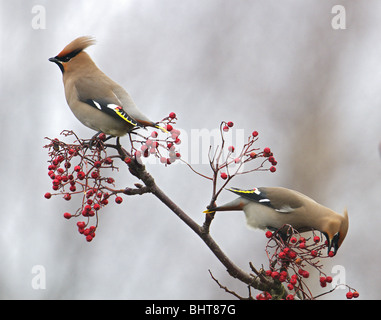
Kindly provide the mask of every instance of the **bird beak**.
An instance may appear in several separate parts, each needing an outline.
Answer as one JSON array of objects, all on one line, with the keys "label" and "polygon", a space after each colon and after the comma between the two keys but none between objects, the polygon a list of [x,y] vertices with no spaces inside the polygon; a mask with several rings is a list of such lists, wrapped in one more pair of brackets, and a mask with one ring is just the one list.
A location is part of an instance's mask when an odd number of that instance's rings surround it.
[{"label": "bird beak", "polygon": [[56,63],[59,67],[62,73],[64,73],[65,69],[64,71],[64,67],[61,61],[55,57],[52,57],[48,59],[51,63],[52,62]]},{"label": "bird beak", "polygon": [[329,237],[327,237],[328,241],[328,254],[331,250],[332,247],[333,249],[333,253],[335,256],[337,252],[339,247],[338,243],[339,239],[339,233],[336,233],[332,239],[329,239]]},{"label": "bird beak", "polygon": [[51,63],[52,62],[59,64],[57,63],[60,63],[58,59],[56,57],[52,57],[48,59]]}]

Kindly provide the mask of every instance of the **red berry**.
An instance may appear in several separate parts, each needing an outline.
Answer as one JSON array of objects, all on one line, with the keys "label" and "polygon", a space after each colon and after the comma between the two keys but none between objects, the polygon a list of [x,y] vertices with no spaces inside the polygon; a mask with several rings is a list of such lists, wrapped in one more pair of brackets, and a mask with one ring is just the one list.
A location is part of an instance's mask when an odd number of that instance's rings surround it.
[{"label": "red berry", "polygon": [[308,278],[309,276],[309,272],[307,271],[303,271],[302,275],[304,278]]},{"label": "red berry", "polygon": [[233,127],[234,123],[231,121],[230,121],[227,123],[228,127]]},{"label": "red berry", "polygon": [[226,180],[228,176],[226,176],[228,175],[224,172],[221,173],[221,178],[225,180],[225,178]]},{"label": "red berry", "polygon": [[275,271],[271,273],[271,277],[274,279],[278,279],[280,276],[279,272]]},{"label": "red berry", "polygon": [[319,254],[318,253],[316,250],[312,250],[311,253],[312,256],[315,257]]},{"label": "red berry", "polygon": [[274,173],[276,171],[276,167],[272,166],[270,168],[270,172]]},{"label": "red berry", "polygon": [[264,296],[261,294],[257,294],[256,297],[257,300],[265,300]]},{"label": "red berry", "polygon": [[100,133],[98,136],[98,137],[101,141],[105,141],[106,139],[106,134],[104,133]]},{"label": "red berry", "polygon": [[296,243],[297,241],[297,239],[295,237],[291,237],[290,242],[292,243]]},{"label": "red berry", "polygon": [[265,300],[270,300],[272,298],[271,294],[265,291],[264,293],[265,295]]},{"label": "red berry", "polygon": [[93,236],[91,235],[87,235],[86,237],[86,241],[89,242],[91,242],[93,240]]},{"label": "red berry", "polygon": [[353,292],[353,297],[356,298],[360,297],[359,296],[359,293],[356,291]]},{"label": "red berry", "polygon": [[52,195],[50,195],[52,194],[48,192],[47,193],[46,192],[44,196],[46,199],[50,199]]},{"label": "red berry", "polygon": [[291,294],[290,294],[286,296],[286,300],[294,300],[294,296]]},{"label": "red berry", "polygon": [[352,299],[353,297],[353,292],[350,291],[346,293],[346,298],[348,299]]},{"label": "red berry", "polygon": [[320,237],[319,236],[315,236],[313,239],[314,242],[316,243],[320,242]]},{"label": "red berry", "polygon": [[73,216],[69,213],[67,212],[65,212],[63,216],[65,217],[63,218],[69,219]]},{"label": "red berry", "polygon": [[229,146],[228,149],[229,152],[234,152],[235,149],[234,146]]},{"label": "red berry", "polygon": [[169,132],[173,130],[173,126],[169,124],[166,125],[166,130]]},{"label": "red berry", "polygon": [[250,153],[250,157],[252,158],[255,158],[257,155],[254,151]]},{"label": "red berry", "polygon": [[172,119],[176,118],[176,114],[173,112],[172,111],[169,115],[170,118]]},{"label": "red berry", "polygon": [[122,197],[119,197],[119,196],[115,198],[115,202],[118,204],[122,203],[123,201]]},{"label": "red berry", "polygon": [[265,235],[267,238],[271,238],[273,234],[271,231],[267,231],[265,234]]},{"label": "red berry", "polygon": [[74,171],[79,172],[81,169],[82,168],[78,165],[74,167]]},{"label": "red berry", "polygon": [[286,258],[286,253],[282,252],[281,251],[278,255],[279,258],[282,259]]},{"label": "red berry", "polygon": [[94,167],[99,168],[101,167],[102,163],[101,161],[95,161],[94,163]]},{"label": "red berry", "polygon": [[153,131],[151,134],[152,139],[153,138],[157,138],[158,134],[158,132],[157,131]]},{"label": "red berry", "polygon": [[99,172],[97,171],[92,171],[91,176],[93,179],[97,179],[99,176]]},{"label": "red berry", "polygon": [[258,132],[257,131],[253,131],[252,134],[253,137],[257,137],[258,136]]},{"label": "red berry", "polygon": [[[142,145],[140,149],[142,149],[140,150],[144,152],[148,149],[147,145]],[[147,141],[149,141],[148,139]]]},{"label": "red berry", "polygon": [[83,180],[85,177],[86,176],[84,172],[83,171],[79,171],[77,174],[77,178],[80,180]]},{"label": "red berry", "polygon": [[174,128],[171,132],[171,136],[174,140],[175,139],[179,136],[181,132],[179,130],[175,129]]},{"label": "red berry", "polygon": [[267,147],[265,148],[264,149],[264,153],[266,154],[270,154],[271,153],[271,149]]},{"label": "red berry", "polygon": [[305,242],[303,242],[299,244],[299,248],[301,249],[305,249],[306,247],[306,246]]},{"label": "red berry", "polygon": [[332,251],[331,250],[328,254],[329,257],[333,257],[334,256],[334,252]]},{"label": "red berry", "polygon": [[68,201],[71,200],[71,195],[68,193],[64,195],[64,199]]},{"label": "red berry", "polygon": [[326,281],[327,283],[331,283],[333,279],[332,278],[331,276],[327,276],[326,279]]},{"label": "red berry", "polygon": [[228,132],[229,131],[229,127],[228,126],[224,126],[223,129],[224,132]]},{"label": "red berry", "polygon": [[95,205],[94,203],[94,210],[98,211],[101,207],[100,206],[97,202]]},{"label": "red berry", "polygon": [[77,222],[78,229],[79,228],[84,229],[86,225],[86,223],[82,221],[81,221]]},{"label": "red berry", "polygon": [[288,284],[287,286],[289,290],[293,290],[294,288],[295,287],[291,284]]}]

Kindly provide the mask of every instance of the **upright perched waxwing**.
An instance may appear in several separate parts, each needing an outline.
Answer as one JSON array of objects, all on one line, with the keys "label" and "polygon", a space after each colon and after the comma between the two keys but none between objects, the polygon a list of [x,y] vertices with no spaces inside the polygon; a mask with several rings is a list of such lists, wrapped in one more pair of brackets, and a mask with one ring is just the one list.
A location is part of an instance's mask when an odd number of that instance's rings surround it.
[{"label": "upright perched waxwing", "polygon": [[70,108],[79,121],[86,126],[96,131],[115,136],[122,136],[136,127],[152,126],[165,132],[166,130],[150,120],[139,110],[127,92],[118,84],[106,76],[95,64],[90,57],[84,50],[89,46],[95,44],[95,40],[87,36],[83,36],[74,40],[70,43],[56,56],[49,59],[49,61],[56,63],[62,72],[66,99]]},{"label": "upright perched waxwing", "polygon": [[243,190],[236,188],[232,188],[228,189],[240,197],[224,205],[206,210],[205,213],[211,213],[217,211],[226,211],[243,210],[245,214],[247,223],[250,227],[262,229],[277,230],[288,224],[299,232],[303,232],[311,230],[319,230],[326,236],[328,243],[328,253],[333,247],[335,255],[342,243],[347,233],[349,224],[347,210],[341,215],[330,209],[318,203],[300,192],[280,187],[261,187],[248,190]]}]

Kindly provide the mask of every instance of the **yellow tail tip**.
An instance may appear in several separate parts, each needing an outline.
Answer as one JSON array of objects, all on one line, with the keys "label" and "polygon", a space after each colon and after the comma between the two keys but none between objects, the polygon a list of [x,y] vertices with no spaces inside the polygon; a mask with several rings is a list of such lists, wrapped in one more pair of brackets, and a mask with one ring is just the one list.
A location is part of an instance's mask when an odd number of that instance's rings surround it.
[{"label": "yellow tail tip", "polygon": [[155,129],[156,128],[160,130],[165,133],[169,133],[165,128],[158,125],[155,125]]}]

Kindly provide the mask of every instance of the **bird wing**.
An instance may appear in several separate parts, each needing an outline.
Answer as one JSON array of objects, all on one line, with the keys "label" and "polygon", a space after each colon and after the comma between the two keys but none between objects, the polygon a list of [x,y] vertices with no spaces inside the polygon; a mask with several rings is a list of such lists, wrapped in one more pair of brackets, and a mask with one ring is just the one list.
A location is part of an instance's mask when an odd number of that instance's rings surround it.
[{"label": "bird wing", "polygon": [[101,83],[100,78],[94,79],[90,77],[82,77],[81,81],[77,81],[74,85],[77,91],[79,100],[117,119],[121,119],[127,122],[134,127],[141,125],[123,109],[121,101],[117,97],[109,88],[108,83]]},{"label": "bird wing", "polygon": [[236,188],[231,188],[228,190],[246,199],[271,208],[278,212],[283,213],[290,213],[301,206],[303,204],[291,195],[286,192],[282,196],[282,193],[278,191],[284,188],[279,188],[277,193],[273,192],[272,188],[255,188],[248,190],[244,190]]}]

